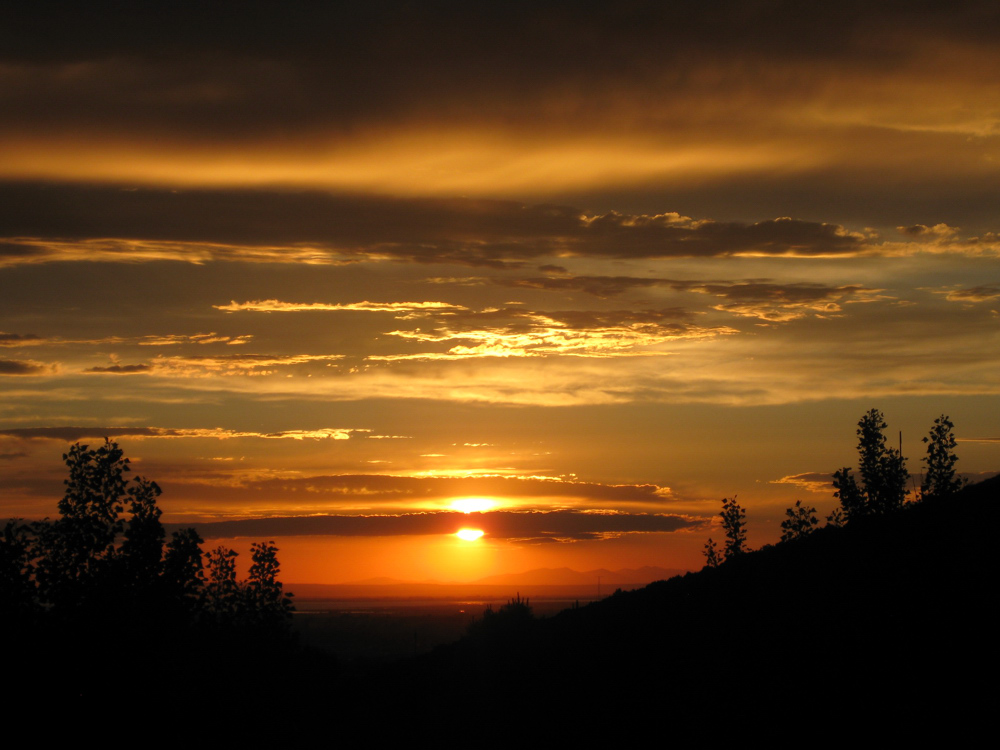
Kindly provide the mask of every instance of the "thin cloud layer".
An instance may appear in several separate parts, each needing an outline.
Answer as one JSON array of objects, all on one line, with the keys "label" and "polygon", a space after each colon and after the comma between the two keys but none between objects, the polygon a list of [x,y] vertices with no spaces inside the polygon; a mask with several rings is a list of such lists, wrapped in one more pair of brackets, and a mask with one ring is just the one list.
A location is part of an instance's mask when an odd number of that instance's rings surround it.
[{"label": "thin cloud layer", "polygon": [[690,317],[683,309],[644,310],[535,312],[513,308],[501,308],[442,316],[428,326],[413,330],[389,331],[390,335],[414,342],[446,345],[448,350],[403,354],[372,356],[373,360],[426,359],[458,359],[472,357],[520,357],[558,354],[593,357],[630,356],[655,353],[655,346],[683,339],[699,339],[732,333],[731,329],[699,327],[684,321]]},{"label": "thin cloud layer", "polygon": [[833,477],[832,473],[812,472],[786,476],[773,481],[774,484],[788,484],[813,493],[820,493],[828,495],[832,492],[833,485],[832,483]]},{"label": "thin cloud layer", "polygon": [[237,438],[287,439],[301,440],[310,439],[318,440],[323,439],[346,440],[355,435],[364,435],[372,430],[353,428],[324,428],[316,430],[293,430],[271,433],[265,433],[216,428],[189,428],[129,427],[59,426],[55,427],[35,427],[0,430],[0,436],[30,440],[52,440],[62,442],[74,442],[88,438],[116,438],[125,437],[133,439],[158,438],[207,438],[225,440]]},{"label": "thin cloud layer", "polygon": [[473,526],[484,531],[487,540],[494,539],[530,543],[572,542],[635,533],[664,533],[693,530],[705,526],[707,519],[665,514],[640,514],[617,512],[600,513],[568,510],[535,511],[495,511],[472,514],[449,512],[373,516],[343,515],[262,518],[197,524],[196,528],[202,536],[210,539],[244,537],[305,536],[366,536],[439,535],[453,534],[463,527]]}]

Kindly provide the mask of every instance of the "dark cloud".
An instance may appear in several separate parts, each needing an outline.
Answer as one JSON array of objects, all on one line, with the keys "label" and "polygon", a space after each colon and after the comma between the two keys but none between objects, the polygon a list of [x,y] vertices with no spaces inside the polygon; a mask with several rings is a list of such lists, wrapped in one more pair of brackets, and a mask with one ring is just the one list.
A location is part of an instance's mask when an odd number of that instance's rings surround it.
[{"label": "dark cloud", "polygon": [[[368,516],[352,516],[340,515],[264,518],[199,524],[195,527],[205,538],[260,537],[318,535],[357,536],[437,535],[452,534],[465,527],[482,529],[489,538],[529,542],[550,541],[576,541],[626,533],[672,532],[705,526],[705,519],[663,514],[604,513],[567,510],[549,511],[497,511],[469,514],[450,512]],[[183,526],[178,524],[170,527],[170,531]]]},{"label": "dark cloud", "polygon": [[947,294],[947,299],[952,301],[975,302],[986,301],[1000,298],[1000,283],[986,284],[952,291]]},{"label": "dark cloud", "polygon": [[50,370],[47,366],[31,361],[24,361],[0,359],[0,375],[33,375],[44,374]]},{"label": "dark cloud", "polygon": [[292,439],[298,440],[311,439],[348,439],[355,433],[368,433],[372,430],[353,428],[324,428],[313,430],[291,430],[276,432],[256,432],[232,430],[221,428],[179,428],[141,427],[89,427],[60,426],[52,427],[14,428],[0,431],[0,435],[24,439],[40,439],[72,442],[87,437],[105,438],[120,437],[147,438],[205,438],[225,440],[237,438]]},{"label": "dark cloud", "polygon": [[874,291],[858,285],[830,286],[825,284],[804,282],[781,284],[760,280],[732,282],[727,281],[709,282],[650,277],[612,276],[566,276],[555,277],[532,277],[524,278],[494,277],[493,283],[505,286],[556,291],[578,291],[602,298],[619,295],[631,290],[660,286],[670,287],[676,291],[697,291],[738,302],[756,302],[783,303],[793,305],[840,299],[858,292]]},{"label": "dark cloud", "polygon": [[857,285],[833,286],[816,283],[802,283],[780,284],[756,282],[725,284],[696,284],[689,287],[715,296],[738,302],[758,302],[781,303],[793,305],[839,299],[860,291],[873,291]]},{"label": "dark cloud", "polygon": [[838,225],[785,218],[749,223],[696,220],[674,214],[636,215],[613,212],[589,218],[575,208],[488,200],[402,199],[332,195],[327,193],[253,190],[123,190],[104,187],[51,186],[0,183],[0,236],[30,238],[0,248],[0,263],[87,258],[87,254],[65,244],[87,240],[96,242],[86,250],[108,260],[121,256],[122,261],[185,257],[185,247],[140,246],[144,243],[203,243],[186,249],[190,261],[216,260],[289,262],[299,260],[305,244],[315,259],[361,260],[372,256],[429,263],[457,263],[500,268],[520,266],[538,257],[555,254],[617,258],[716,257],[744,254],[811,256],[856,254],[868,248],[865,238]]},{"label": "dark cloud", "polygon": [[485,327],[501,329],[504,333],[525,333],[541,327],[550,327],[554,324],[578,330],[609,328],[628,326],[664,326],[681,328],[677,322],[690,320],[692,316],[690,312],[678,307],[653,310],[610,310],[606,311],[588,310],[532,311],[514,307],[476,311],[463,311],[435,316],[439,322],[453,332],[480,330]]},{"label": "dark cloud", "polygon": [[115,365],[104,367],[91,367],[84,372],[111,374],[134,374],[150,372],[153,368],[149,365],[145,364],[133,364],[129,365]]},{"label": "dark cloud", "polygon": [[663,279],[616,276],[560,276],[558,277],[537,277],[514,279],[498,277],[493,280],[497,284],[518,288],[524,288],[554,291],[579,291],[601,298],[616,296],[632,289],[656,286],[669,282]]},{"label": "dark cloud", "polygon": [[56,427],[37,427],[0,430],[0,435],[24,439],[43,439],[73,442],[87,437],[96,438],[128,436],[141,437],[150,437],[159,436],[162,432],[161,428],[138,427],[96,427],[74,426],[60,426]]},{"label": "dark cloud", "polygon": [[[588,220],[584,243],[591,254],[628,257],[709,257],[742,254],[815,256],[854,254],[865,245],[864,237],[833,224],[798,220],[785,217],[752,223],[703,221],[694,221],[676,214],[648,215],[629,215],[612,212]],[[628,246],[622,253],[613,249],[622,241]]]},{"label": "dark cloud", "polygon": [[33,344],[42,341],[42,337],[32,334],[17,334],[0,332],[0,347],[14,347]]},{"label": "dark cloud", "polygon": [[652,484],[628,484],[618,485],[562,480],[500,476],[451,477],[447,476],[422,477],[368,474],[266,479],[252,481],[241,484],[241,492],[254,493],[271,498],[309,497],[313,499],[341,500],[350,499],[381,504],[408,503],[412,501],[484,496],[516,499],[533,498],[585,498],[590,501],[613,503],[622,502],[663,504],[669,500],[669,489]]},{"label": "dark cloud", "polygon": [[[697,75],[715,66],[759,74],[771,67],[797,66],[805,72],[773,84],[776,100],[809,88],[813,76],[835,64],[857,69],[897,69],[928,52],[916,39],[932,37],[942,43],[989,45],[1000,33],[1000,20],[990,3],[882,3],[792,4],[724,0],[712,2],[639,2],[615,5],[548,2],[510,8],[507,4],[369,2],[349,5],[311,4],[292,13],[283,5],[268,2],[200,4],[193,12],[164,11],[109,1],[82,6],[26,4],[8,12],[0,34],[0,59],[19,68],[18,85],[10,86],[3,103],[6,119],[26,130],[52,122],[55,100],[69,129],[98,129],[106,123],[123,134],[141,130],[244,138],[263,133],[279,133],[290,124],[307,129],[349,129],[405,116],[474,115],[503,122],[517,113],[535,110],[537,121],[615,117],[607,103],[622,86],[657,102],[666,90],[672,94],[700,90],[718,98],[731,90],[723,81]],[[903,37],[911,44],[887,44]]]}]

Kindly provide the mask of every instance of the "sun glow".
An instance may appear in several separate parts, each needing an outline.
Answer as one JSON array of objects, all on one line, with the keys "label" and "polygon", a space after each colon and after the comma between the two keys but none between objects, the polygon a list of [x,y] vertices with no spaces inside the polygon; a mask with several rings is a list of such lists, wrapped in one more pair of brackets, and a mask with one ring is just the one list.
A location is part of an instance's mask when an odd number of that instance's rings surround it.
[{"label": "sun glow", "polygon": [[451,501],[451,507],[453,510],[460,511],[467,514],[474,512],[483,512],[493,508],[498,504],[493,500],[481,497],[467,497],[458,499]]},{"label": "sun glow", "polygon": [[473,541],[477,540],[483,536],[484,532],[479,529],[464,528],[455,533],[457,537],[465,541]]}]

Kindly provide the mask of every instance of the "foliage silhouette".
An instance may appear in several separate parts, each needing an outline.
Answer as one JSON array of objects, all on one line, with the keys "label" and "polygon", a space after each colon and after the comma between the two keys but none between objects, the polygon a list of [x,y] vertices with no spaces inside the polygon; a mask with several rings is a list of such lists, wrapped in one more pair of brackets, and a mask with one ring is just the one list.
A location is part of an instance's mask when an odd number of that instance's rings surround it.
[{"label": "foliage silhouette", "polygon": [[793,508],[786,509],[786,520],[781,522],[782,533],[781,540],[783,542],[805,537],[809,535],[820,522],[816,516],[817,509],[804,506],[799,499]]},{"label": "foliage silhouette", "polygon": [[239,554],[226,547],[220,546],[206,555],[206,563],[208,570],[208,578],[205,590],[206,609],[218,623],[236,622],[241,614],[243,600],[243,593],[237,580],[235,559]]},{"label": "foliage silhouette", "polygon": [[19,519],[12,519],[6,523],[0,536],[0,609],[5,619],[12,617],[23,617],[35,610],[35,587],[33,581],[34,566],[32,562],[32,536],[30,528]]},{"label": "foliage silhouette", "polygon": [[719,566],[724,560],[722,553],[719,550],[715,541],[711,538],[709,538],[704,547],[703,553],[706,558],[706,566],[715,568]]},{"label": "foliage silhouette", "polygon": [[720,514],[726,535],[725,554],[726,561],[748,551],[746,547],[746,513],[744,508],[738,504],[735,497],[723,499],[723,508]]},{"label": "foliage silhouette", "polygon": [[922,439],[927,446],[927,454],[922,461],[927,467],[921,485],[921,500],[933,501],[951,497],[965,486],[965,480],[956,476],[955,465],[958,459],[954,452],[957,442],[953,433],[953,424],[948,416],[942,415],[935,420],[928,436]]},{"label": "foliage silhouette", "polygon": [[710,537],[703,548],[707,567],[717,567],[724,562],[739,556],[747,552],[746,541],[746,516],[745,509],[739,505],[735,497],[723,499],[723,507],[720,513],[722,524],[726,537],[726,541],[721,551]]},{"label": "foliage silhouette", "polygon": [[846,517],[842,508],[838,507],[833,509],[831,513],[826,517],[827,525],[833,528],[842,528],[846,523]]},{"label": "foliage silhouette", "polygon": [[909,475],[905,465],[906,460],[899,450],[888,447],[884,431],[887,426],[882,411],[873,408],[859,419],[857,430],[859,459],[860,486],[848,466],[834,472],[835,497],[839,498],[847,521],[851,522],[861,517],[885,515],[895,512],[905,505],[907,492],[906,485]]},{"label": "foliage silhouette", "polygon": [[64,496],[58,504],[60,518],[32,523],[8,521],[0,541],[0,601],[6,614],[26,620],[29,614],[61,626],[97,628],[119,619],[161,632],[180,625],[189,630],[209,628],[266,630],[273,635],[287,635],[292,604],[277,578],[280,569],[274,542],[252,544],[252,565],[247,583],[236,581],[235,552],[221,547],[207,555],[209,578],[205,579],[200,537],[192,527],[175,532],[167,545],[157,500],[162,492],[156,483],[142,477],[128,478],[129,462],[117,444],[105,438],[105,444],[94,449],[75,443],[63,457],[69,472]]},{"label": "foliage silhouette", "polygon": [[292,604],[291,595],[283,592],[283,585],[277,577],[281,569],[277,557],[277,548],[272,541],[251,544],[251,565],[245,589],[246,610],[255,621],[255,625],[268,629],[280,629],[294,608]]},{"label": "foliage silhouette", "polygon": [[515,636],[524,631],[534,619],[534,614],[528,598],[521,599],[519,591],[516,596],[494,611],[491,604],[484,610],[482,619],[470,623],[468,631],[471,636],[505,637]]}]

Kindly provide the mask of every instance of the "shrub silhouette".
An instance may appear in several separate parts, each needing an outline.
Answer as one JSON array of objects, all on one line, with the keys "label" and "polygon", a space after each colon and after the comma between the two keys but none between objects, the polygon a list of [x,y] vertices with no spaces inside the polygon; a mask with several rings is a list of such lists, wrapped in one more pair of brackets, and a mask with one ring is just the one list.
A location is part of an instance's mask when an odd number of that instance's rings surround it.
[{"label": "shrub silhouette", "polygon": [[948,416],[942,415],[935,420],[928,436],[923,438],[923,442],[927,444],[927,456],[921,461],[927,466],[921,486],[921,500],[933,501],[950,497],[959,491],[965,484],[965,480],[956,476],[955,465],[958,459],[954,452],[957,442],[953,433],[953,425]]},{"label": "shrub silhouette", "polygon": [[494,611],[491,604],[484,610],[482,619],[470,623],[469,634],[473,636],[502,636],[520,633],[525,631],[534,619],[534,615],[528,598],[521,599],[519,591],[516,596]]},{"label": "shrub silhouette", "polygon": [[860,486],[848,466],[834,472],[835,497],[839,497],[847,522],[869,515],[885,515],[896,511],[904,505],[907,493],[906,484],[909,477],[904,458],[899,450],[887,447],[884,431],[887,426],[882,411],[873,408],[859,419],[857,433],[858,439]]},{"label": "shrub silhouette", "polygon": [[714,540],[709,538],[703,550],[707,567],[717,567],[724,562],[747,552],[746,541],[746,513],[744,508],[738,504],[735,497],[723,499],[723,507],[720,515],[726,539],[723,549],[719,550]]},{"label": "shrub silhouette", "polygon": [[819,523],[817,516],[816,518],[817,509],[803,506],[800,499],[794,507],[786,509],[786,520],[782,521],[781,526],[783,530],[781,541],[783,542],[805,537],[809,535]]},{"label": "shrub silhouette", "polygon": [[209,578],[205,579],[200,537],[193,528],[177,531],[166,545],[157,499],[162,492],[156,483],[141,477],[127,478],[130,463],[116,443],[107,439],[96,450],[77,443],[63,457],[69,471],[65,494],[58,506],[60,518],[32,523],[9,521],[0,537],[0,606],[7,617],[41,617],[48,621],[94,628],[118,618],[160,629],[179,624],[195,627],[251,628],[285,634],[293,607],[276,576],[280,570],[274,542],[254,543],[249,581],[237,583],[234,560],[237,553],[221,547],[207,555]]}]

